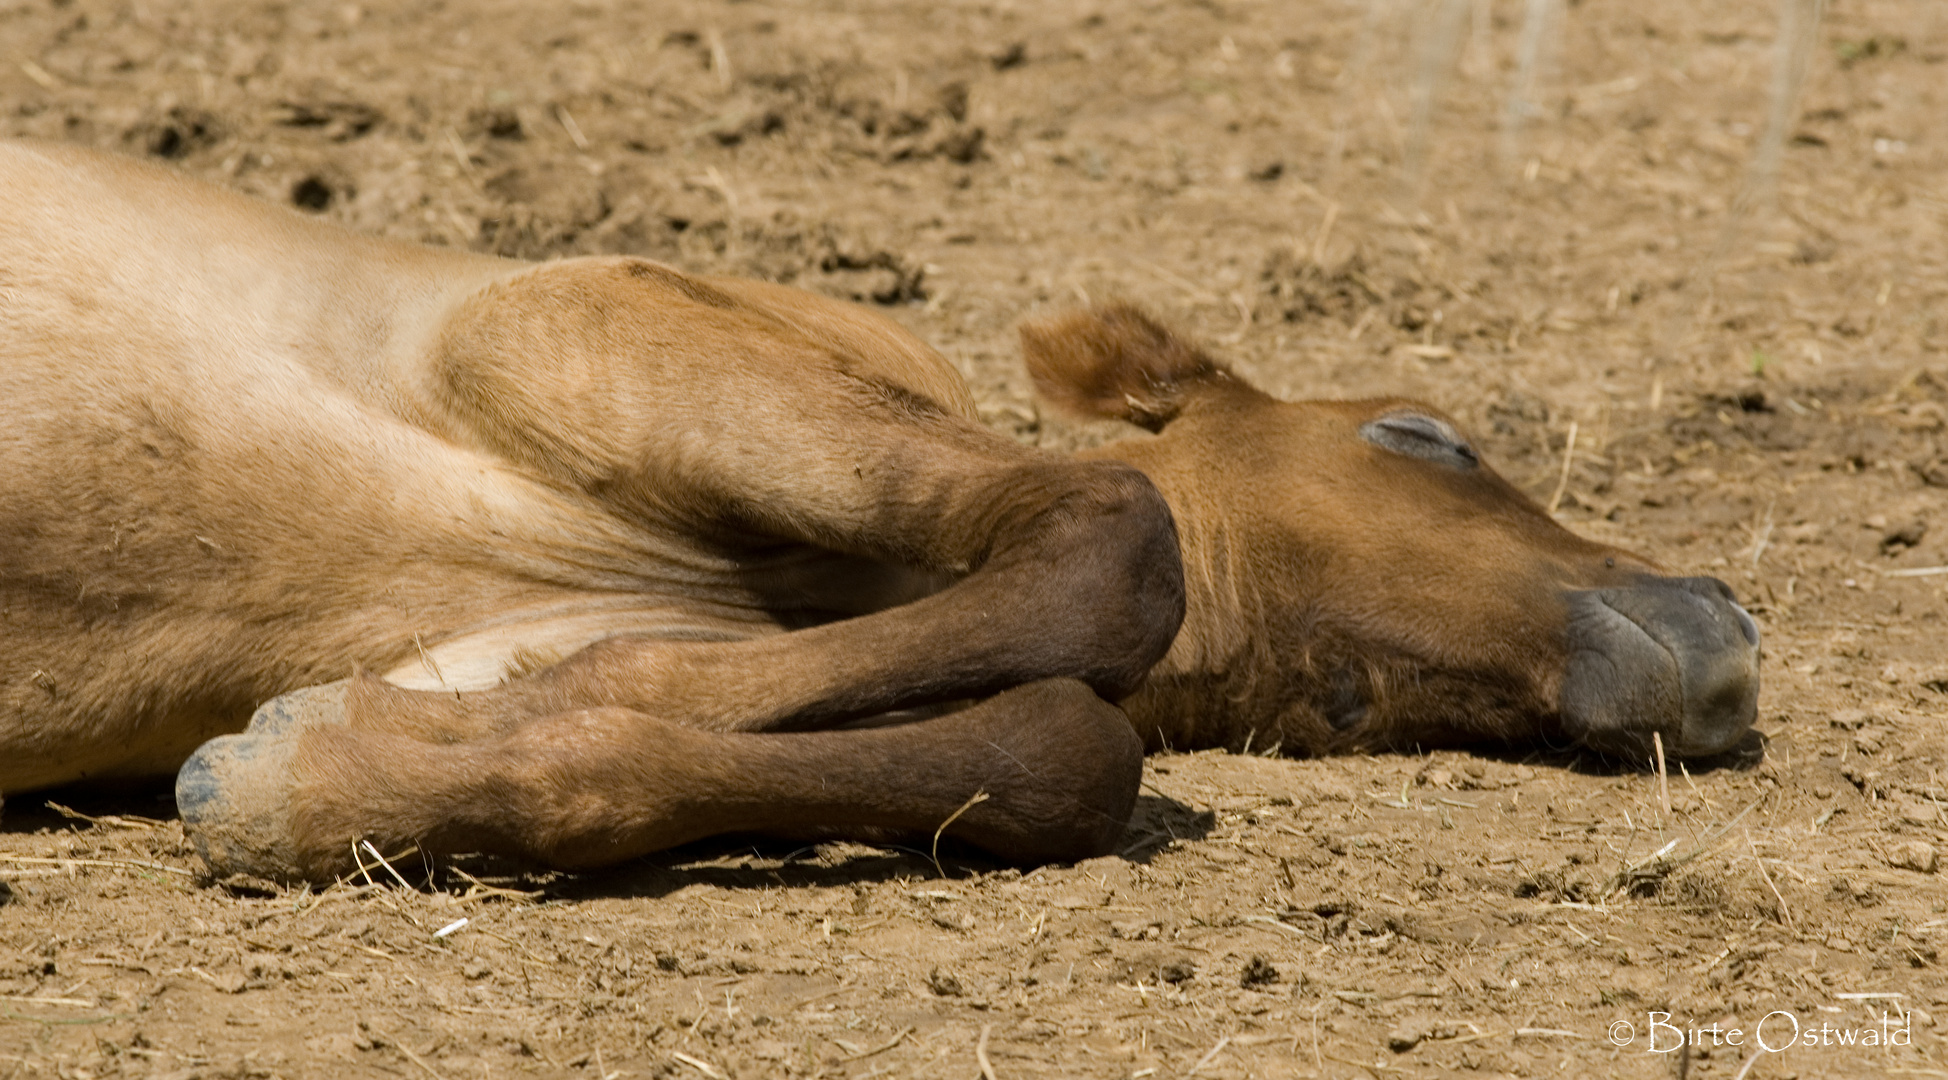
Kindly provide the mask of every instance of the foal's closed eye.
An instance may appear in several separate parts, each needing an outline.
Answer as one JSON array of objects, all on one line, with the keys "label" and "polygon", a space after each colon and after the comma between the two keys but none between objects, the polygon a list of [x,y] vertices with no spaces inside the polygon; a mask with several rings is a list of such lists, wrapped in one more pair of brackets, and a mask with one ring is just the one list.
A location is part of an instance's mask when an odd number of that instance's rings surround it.
[{"label": "foal's closed eye", "polygon": [[1475,451],[1450,423],[1425,414],[1408,412],[1386,414],[1359,427],[1359,434],[1366,441],[1393,452],[1465,470],[1477,467],[1479,459]]}]

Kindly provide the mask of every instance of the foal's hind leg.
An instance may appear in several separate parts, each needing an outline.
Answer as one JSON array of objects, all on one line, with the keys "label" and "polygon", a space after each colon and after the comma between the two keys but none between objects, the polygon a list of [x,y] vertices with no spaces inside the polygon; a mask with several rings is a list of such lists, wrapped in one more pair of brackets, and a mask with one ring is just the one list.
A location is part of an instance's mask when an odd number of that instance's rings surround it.
[{"label": "foal's hind leg", "polygon": [[386,852],[414,843],[433,853],[495,851],[563,868],[594,867],[725,831],[801,830],[809,824],[930,834],[952,818],[948,833],[1015,861],[1077,859],[1111,851],[1133,804],[1141,769],[1141,745],[1124,716],[1079,682],[1051,680],[1012,690],[945,717],[887,728],[780,734],[713,733],[614,707],[581,709],[531,721],[500,737],[444,746],[329,724],[253,745],[249,736],[218,739],[186,767],[182,782],[194,789],[199,764],[209,753],[246,767],[218,789],[182,799],[193,837],[210,865],[289,879],[327,880],[352,869],[352,844],[367,839]]}]

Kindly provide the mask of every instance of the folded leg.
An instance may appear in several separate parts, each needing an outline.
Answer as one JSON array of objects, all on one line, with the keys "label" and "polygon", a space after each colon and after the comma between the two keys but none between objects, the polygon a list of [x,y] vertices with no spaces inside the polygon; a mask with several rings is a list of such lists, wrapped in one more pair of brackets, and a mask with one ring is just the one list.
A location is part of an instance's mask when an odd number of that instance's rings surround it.
[{"label": "folded leg", "polygon": [[[1130,805],[1138,766],[1112,702],[1132,691],[1172,644],[1185,610],[1182,570],[1170,508],[1147,478],[1126,464],[1072,461],[1005,441],[929,395],[913,364],[868,362],[883,327],[855,341],[801,332],[778,312],[751,314],[724,297],[682,317],[677,335],[647,316],[678,300],[666,290],[652,306],[603,307],[603,318],[537,319],[540,313],[584,310],[560,297],[523,295],[488,296],[441,348],[445,426],[593,500],[633,528],[667,531],[750,570],[695,584],[699,601],[770,611],[802,610],[804,582],[774,573],[779,550],[826,552],[953,581],[935,594],[855,617],[742,641],[696,643],[613,637],[506,687],[472,694],[411,693],[368,679],[304,708],[337,719],[210,743],[182,770],[178,794],[187,823],[216,866],[252,864],[313,877],[343,863],[333,846],[354,834],[423,839],[441,849],[481,846],[578,866],[729,829],[817,825],[933,828],[981,785],[997,786],[955,828],[1021,859],[1100,849]],[[992,699],[950,717],[873,731],[823,731],[852,720],[958,699]],[[1065,740],[1085,730],[1121,750],[1064,751]]]},{"label": "folded leg", "polygon": [[561,868],[592,868],[722,832],[861,828],[929,835],[979,792],[988,796],[968,807],[946,831],[1005,858],[1029,862],[1083,858],[1111,851],[1133,806],[1141,771],[1141,745],[1123,714],[1078,681],[1050,680],[1015,689],[940,718],[876,729],[764,734],[707,732],[617,707],[580,709],[531,721],[494,738],[445,745],[351,728],[325,709],[306,715],[302,695],[286,713],[262,717],[250,732],[207,743],[178,776],[178,801],[193,838],[216,873],[243,871],[281,879],[327,881],[350,870],[353,844],[364,839],[389,852],[414,843],[431,852],[493,851]]},{"label": "folded leg", "polygon": [[[857,388],[802,405],[782,434],[759,422],[731,454],[714,442],[687,458],[684,472],[658,478],[657,496],[698,533],[726,538],[725,547],[800,544],[958,577],[951,586],[910,603],[824,625],[743,641],[690,644],[624,636],[600,642],[543,671],[493,690],[465,694],[409,692],[368,680],[351,697],[358,722],[450,741],[510,730],[529,719],[580,707],[619,706],[713,732],[809,730],[928,703],[984,696],[1043,678],[1077,678],[1111,701],[1129,693],[1169,648],[1184,613],[1182,572],[1170,510],[1145,476],[1121,464],[1077,462],[1022,448],[926,403]],[[755,578],[751,587],[760,605],[772,585]]]}]

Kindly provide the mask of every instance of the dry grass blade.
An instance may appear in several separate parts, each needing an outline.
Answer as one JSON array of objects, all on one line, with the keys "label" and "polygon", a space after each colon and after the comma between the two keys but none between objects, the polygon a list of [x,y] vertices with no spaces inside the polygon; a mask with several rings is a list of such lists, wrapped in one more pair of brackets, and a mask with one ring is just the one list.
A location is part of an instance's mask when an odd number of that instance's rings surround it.
[{"label": "dry grass blade", "polygon": [[42,88],[49,91],[55,91],[62,88],[62,82],[33,60],[23,58],[17,62],[19,69]]},{"label": "dry grass blade", "polygon": [[1749,803],[1728,821],[1707,833],[1688,851],[1680,855],[1671,855],[1680,841],[1672,840],[1647,858],[1626,867],[1611,878],[1603,893],[1605,898],[1625,889],[1660,882],[1676,870],[1708,853],[1714,844],[1741,821],[1764,800],[1764,796]]},{"label": "dry grass blade", "polygon": [[195,871],[139,860],[110,860],[40,857],[0,855],[0,862],[28,865],[67,866],[80,866],[159,871],[192,878],[198,876]]},{"label": "dry grass blade", "polygon": [[93,825],[116,828],[137,829],[147,829],[159,827],[169,824],[169,822],[135,815],[114,815],[94,816],[82,813],[50,800],[43,805],[68,819],[84,821]]},{"label": "dry grass blade", "polygon": [[294,919],[301,918],[328,902],[359,899],[379,889],[378,885],[351,886],[344,879],[325,890],[316,894],[309,903],[294,915]]},{"label": "dry grass blade", "polygon": [[[369,840],[362,840],[359,845],[376,860],[378,865],[384,868],[401,887],[409,891],[416,891],[386,858],[376,848]],[[401,858],[417,852],[418,848],[411,848],[395,857]],[[360,857],[360,870],[366,872],[369,881],[369,867],[362,862],[364,858]]]},{"label": "dry grass blade", "polygon": [[587,152],[591,145],[576,120],[564,105],[556,104],[556,117],[578,150]]},{"label": "dry grass blade", "polygon": [[1672,812],[1668,782],[1668,773],[1666,756],[1660,733],[1653,731],[1653,742],[1660,789],[1660,807],[1665,817],[1669,818]]},{"label": "dry grass blade", "polygon": [[1323,267],[1327,243],[1340,212],[1340,205],[1337,201],[1328,202],[1320,224],[1315,232],[1309,252],[1309,262],[1316,267]]},{"label": "dry grass blade", "polygon": [[976,1048],[976,1058],[982,1080],[998,1080],[987,1053],[988,1044],[994,1024],[986,1024],[982,1028]]},{"label": "dry grass blade", "polygon": [[1192,1076],[1198,1073],[1218,1057],[1229,1045],[1233,1040],[1233,1036],[1224,1036],[1185,1074]]},{"label": "dry grass blade", "polygon": [[848,1062],[855,1061],[878,1055],[894,1048],[906,1039],[915,1029],[912,1025],[908,1025],[895,1034],[892,1038],[874,1047],[868,1048],[849,1055],[842,1060]]},{"label": "dry grass blade", "polygon": [[518,902],[534,902],[543,895],[545,890],[525,891],[490,885],[460,868],[449,866],[447,870],[467,881],[470,885],[470,890],[459,899],[466,900],[481,900],[495,898],[500,898]]},{"label": "dry grass blade", "polygon": [[[479,176],[472,162],[470,152],[456,130],[448,127],[446,134],[449,151],[456,162],[462,175],[475,187],[480,186]],[[423,660],[425,657],[423,645],[420,649]],[[417,635],[414,643],[418,645]]]},{"label": "dry grass blade", "polygon": [[672,1055],[676,1060],[697,1070],[713,1080],[724,1080],[724,1074],[705,1061],[679,1051],[673,1051]]},{"label": "dry grass blade", "polygon": [[1760,875],[1778,903],[1782,921],[1790,930],[1796,931],[1790,911],[1780,891],[1764,866],[1764,861],[1748,832],[1747,840]]},{"label": "dry grass blade", "polygon": [[0,1000],[32,1004],[87,1008],[96,1008],[96,1002],[90,1000],[62,997],[34,996],[21,996],[7,995],[0,996]]},{"label": "dry grass blade", "polygon": [[1243,921],[1249,924],[1266,926],[1310,942],[1316,939],[1301,930],[1274,917],[1258,915],[1244,916]]},{"label": "dry grass blade", "polygon": [[443,1074],[402,1043],[396,1043],[399,1049],[416,1065],[438,1080],[444,1080]]},{"label": "dry grass blade", "polygon": [[729,90],[733,84],[733,76],[727,50],[722,34],[713,27],[706,35],[711,70],[715,75],[722,89]]},{"label": "dry grass blade", "polygon": [[[424,646],[422,636],[416,633],[413,637],[413,643],[417,652],[422,665],[440,684],[445,685],[445,680],[442,672],[434,659]],[[449,130],[449,134],[457,140],[457,136]]]},{"label": "dry grass blade", "polygon": [[1178,288],[1194,301],[1221,307],[1225,301],[1219,295],[1160,265],[1146,260],[1137,260],[1135,265],[1145,270],[1162,281]]},{"label": "dry grass blade", "polygon": [[984,789],[980,789],[942,822],[933,835],[930,856],[938,875],[945,877],[944,871],[938,859],[938,844],[943,833],[952,823],[973,807],[988,800],[990,796]]},{"label": "dry grass blade", "polygon": [[1548,510],[1551,515],[1556,513],[1565,494],[1573,463],[1575,448],[1579,432],[1579,421],[1571,420],[1564,451],[1563,461],[1558,483],[1548,506]]},{"label": "dry grass blade", "polygon": [[1627,867],[1614,875],[1604,893],[1606,898],[1626,889],[1633,889],[1643,885],[1659,883],[1673,871],[1697,857],[1701,849],[1673,858],[1668,857],[1676,847],[1679,841],[1673,840],[1645,860]]}]

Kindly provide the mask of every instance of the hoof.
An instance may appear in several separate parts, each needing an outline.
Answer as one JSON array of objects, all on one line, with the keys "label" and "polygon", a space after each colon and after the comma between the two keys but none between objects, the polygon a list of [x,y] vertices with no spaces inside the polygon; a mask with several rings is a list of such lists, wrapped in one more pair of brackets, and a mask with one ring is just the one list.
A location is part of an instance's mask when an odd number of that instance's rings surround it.
[{"label": "hoof", "polygon": [[307,880],[316,876],[300,863],[292,830],[291,799],[296,783],[290,768],[299,738],[309,729],[345,722],[344,700],[348,683],[343,681],[281,695],[259,708],[243,734],[218,737],[202,745],[179,769],[175,799],[189,837],[215,878],[241,873],[279,881]]}]

